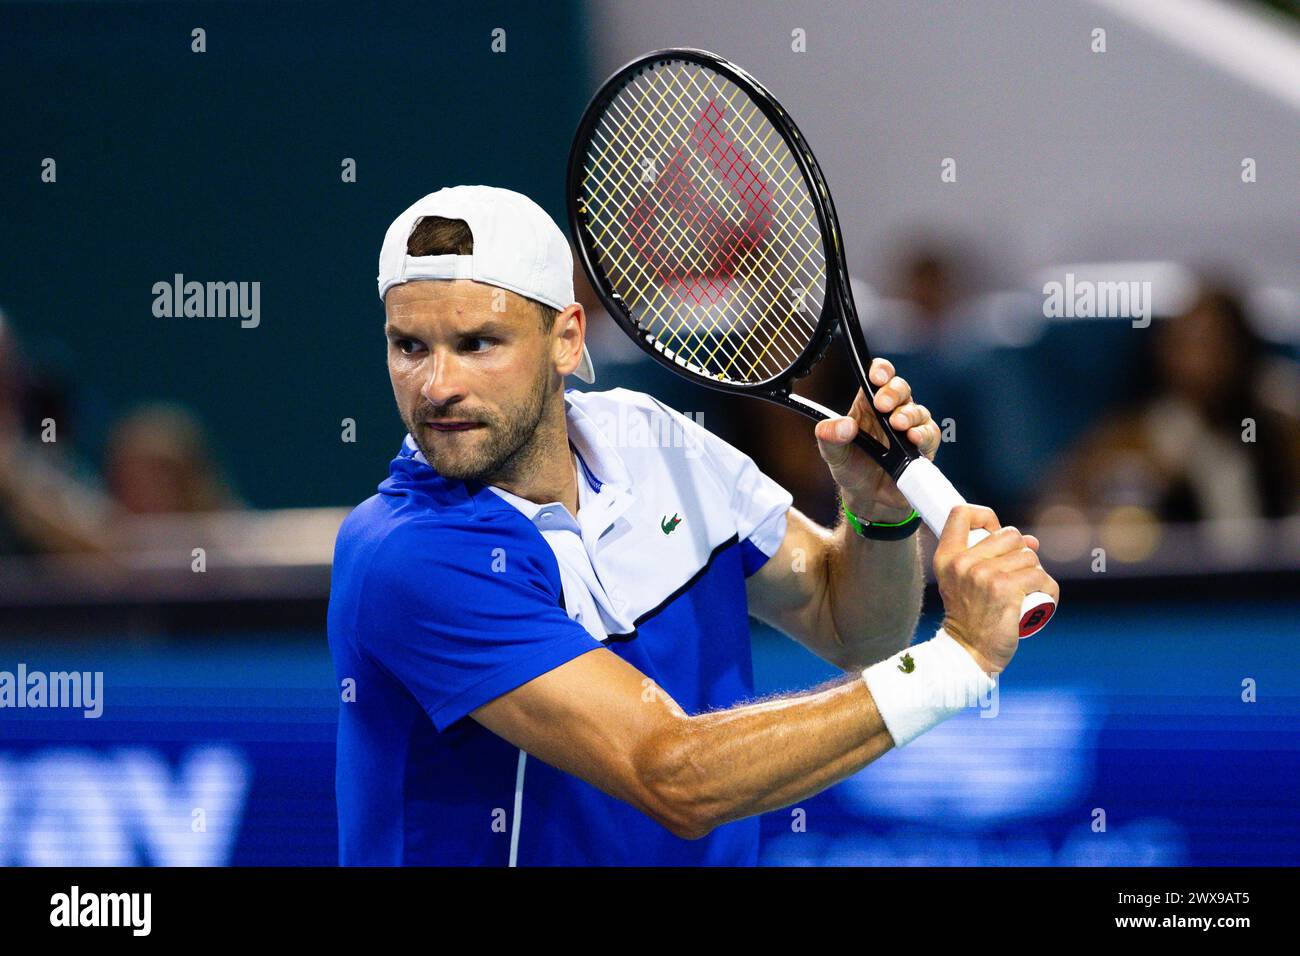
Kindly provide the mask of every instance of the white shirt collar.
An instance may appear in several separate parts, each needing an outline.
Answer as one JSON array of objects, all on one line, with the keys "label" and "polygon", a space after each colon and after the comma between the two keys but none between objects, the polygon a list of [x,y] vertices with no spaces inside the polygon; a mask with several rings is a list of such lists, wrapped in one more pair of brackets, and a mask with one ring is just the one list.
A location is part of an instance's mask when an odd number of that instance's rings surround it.
[{"label": "white shirt collar", "polygon": [[570,443],[577,456],[576,464],[579,483],[588,481],[588,473],[595,478],[598,488],[588,486],[576,519],[561,502],[538,504],[491,484],[487,487],[528,517],[540,531],[571,531],[582,539],[589,552],[595,549],[596,543],[631,505],[634,499],[630,489],[629,472],[622,458],[597,423],[580,408],[566,391],[566,424]]}]

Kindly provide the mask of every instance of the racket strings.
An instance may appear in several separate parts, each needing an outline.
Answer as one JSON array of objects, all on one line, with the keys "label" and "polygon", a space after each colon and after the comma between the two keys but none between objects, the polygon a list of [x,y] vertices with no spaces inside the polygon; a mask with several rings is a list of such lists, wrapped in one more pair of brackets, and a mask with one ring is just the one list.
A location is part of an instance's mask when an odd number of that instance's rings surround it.
[{"label": "racket strings", "polygon": [[[796,350],[792,352],[781,350],[781,356],[788,365],[789,360],[793,360],[795,354],[797,356],[797,347],[803,346],[801,342],[797,343]],[[693,85],[695,88],[695,95],[697,95],[697,99],[695,99],[694,107],[698,107],[698,96],[705,95],[707,91],[703,91],[699,90],[698,85]],[[741,92],[732,87],[732,98],[735,98]],[[768,347],[773,342],[781,341],[779,337],[773,338],[768,341]],[[785,172],[785,179],[789,180],[789,174],[788,169]],[[754,145],[753,139],[751,139],[750,146],[752,149]],[[679,85],[679,97],[681,92],[684,92]],[[770,130],[770,134],[775,134],[775,130]],[[767,152],[771,154],[771,148],[767,148]],[[785,183],[781,183],[784,192]],[[715,190],[713,195],[718,195]],[[705,120],[707,121],[708,116],[705,116]],[[756,363],[751,363],[751,365],[758,364]],[[771,274],[769,272],[763,274]],[[698,355],[694,357],[698,359]],[[753,336],[748,337],[753,339]]]},{"label": "racket strings", "polygon": [[[710,259],[709,253],[701,253],[696,246],[696,242],[691,231],[692,222],[686,221],[680,226],[681,234],[678,238],[684,241],[692,251],[696,252],[696,258]],[[801,341],[789,341],[789,348],[779,350],[785,366],[794,360],[803,344]],[[662,307],[664,303],[660,303],[649,310],[650,314],[644,319],[644,324],[647,329],[655,330],[655,319],[662,319]],[[699,346],[708,340],[707,336],[697,336],[697,347],[685,358],[699,362],[701,358],[698,354]],[[741,342],[734,357],[738,358],[743,357],[745,351],[744,346],[750,344],[752,337],[751,335]],[[679,331],[668,327],[668,334],[663,337],[668,344],[675,344],[678,337],[675,333]],[[702,305],[702,300],[707,298],[716,302],[717,296],[702,296],[697,293],[692,295],[695,305]],[[762,354],[756,354],[750,364],[751,370],[756,365]],[[717,347],[705,359],[711,359],[716,357]],[[717,322],[716,316],[714,321],[708,331],[716,330]],[[745,291],[746,287],[743,283],[738,290],[742,295]],[[697,332],[701,331],[697,322],[691,329]],[[672,303],[674,299],[670,296],[664,296],[666,302]],[[662,269],[657,277],[662,281],[664,277]],[[722,286],[709,286],[722,292]],[[739,302],[742,315],[745,302]],[[633,264],[640,265],[636,260],[632,259]],[[789,336],[778,336],[778,340]],[[714,339],[719,343],[726,340]],[[636,298],[629,296],[634,303]],[[742,278],[746,276],[742,272]]]},{"label": "racket strings", "polygon": [[[733,90],[732,93],[734,97],[738,92],[737,90]],[[787,355],[787,359],[792,358],[793,358],[793,355]],[[697,86],[697,95],[701,94],[701,91],[699,91]],[[706,113],[705,119],[707,122],[708,118],[707,115]],[[699,130],[699,128],[698,124],[695,128],[695,129]],[[702,138],[697,136],[697,140]],[[768,152],[772,152],[769,149]],[[794,352],[795,355],[798,352]],[[697,104],[698,106],[698,102],[697,100]],[[680,86],[679,89],[680,91]],[[784,187],[784,182],[783,185]]]},{"label": "racket strings", "polygon": [[[786,183],[782,183],[780,184],[784,190],[785,185],[791,181],[788,171],[785,171],[785,177]],[[788,202],[792,201],[793,197],[783,191],[782,198]],[[734,97],[740,92],[733,88],[732,95]],[[765,150],[771,155],[771,148],[763,144],[765,146]],[[774,130],[769,129],[769,136],[776,134]],[[638,136],[642,135],[643,130],[639,129],[636,132]],[[626,128],[621,131],[626,133]]]},{"label": "racket strings", "polygon": [[[726,150],[717,149],[708,156],[717,166],[721,166],[721,160],[731,159],[731,166],[727,169],[728,176],[732,173],[737,162],[744,162],[744,154],[729,142],[725,132],[718,132],[719,122],[723,114],[714,100],[706,110],[703,118],[709,121],[710,145],[716,145],[714,137],[728,144]],[[765,184],[759,189],[755,188],[758,184],[756,176],[750,175],[748,184],[740,177],[740,185],[747,185],[747,190],[742,193],[742,198],[749,199],[749,191],[753,190],[755,199],[762,203],[761,208],[751,201],[750,208],[759,214],[764,233],[769,228],[772,211],[770,207],[772,197]],[[749,134],[749,145],[757,158],[758,152],[754,145],[762,145],[770,161],[773,157],[769,143],[756,143],[757,137],[749,121],[758,112],[757,107],[750,103],[750,118],[736,110],[736,115],[742,126]],[[796,359],[807,336],[812,334],[814,327],[811,323],[805,323],[804,338],[795,340],[791,351],[779,350],[778,357],[782,359],[782,367],[787,367]],[[791,182],[788,166],[780,162],[777,167],[784,175],[784,181],[778,184],[787,200],[791,198],[784,190]],[[797,310],[787,310],[783,321],[778,325],[778,333],[786,333],[785,327],[790,318],[798,316]],[[780,341],[784,342],[788,337],[783,334],[769,338],[768,347]],[[775,129],[769,125],[767,129],[767,140],[777,135]],[[775,243],[763,245],[763,252],[779,248]],[[730,100],[733,104],[740,91],[732,88]],[[811,209],[803,225],[808,225],[812,218]],[[785,287],[776,290],[778,296],[786,294]],[[820,250],[820,241],[809,250],[815,248]],[[765,357],[761,352],[758,357],[761,361]],[[746,172],[749,172],[748,162],[745,162]],[[803,180],[799,179],[794,183],[801,184]],[[749,272],[758,271],[757,266]],[[795,278],[792,272],[789,278]],[[753,372],[752,365],[748,372]]]},{"label": "racket strings", "polygon": [[[802,342],[793,343],[793,351],[783,352],[783,355],[788,364],[798,353],[798,349],[802,346]],[[653,323],[651,323],[648,320],[646,324],[649,328],[653,328]],[[698,360],[699,356],[697,354],[687,357],[689,358],[693,358]],[[733,90],[733,95],[737,94],[738,90]],[[737,350],[737,355],[744,350]],[[686,233],[686,237],[690,238],[689,237],[690,233]],[[670,342],[672,337],[673,336],[668,336]],[[699,297],[697,297],[697,305],[698,303]],[[655,310],[656,314],[660,310]],[[757,364],[757,362],[755,362],[750,365]],[[701,339],[701,341],[705,341],[705,339]],[[654,316],[651,316],[652,320]],[[643,127],[643,124],[640,125]],[[637,131],[640,133],[640,130]],[[698,351],[698,349],[694,351]]]},{"label": "racket strings", "polygon": [[825,252],[806,184],[785,141],[742,89],[705,67],[677,62],[642,74],[615,93],[588,144],[579,199],[587,235],[611,287],[621,296],[638,328],[674,359],[709,377],[741,382],[765,381],[788,368],[810,341],[825,295]]}]

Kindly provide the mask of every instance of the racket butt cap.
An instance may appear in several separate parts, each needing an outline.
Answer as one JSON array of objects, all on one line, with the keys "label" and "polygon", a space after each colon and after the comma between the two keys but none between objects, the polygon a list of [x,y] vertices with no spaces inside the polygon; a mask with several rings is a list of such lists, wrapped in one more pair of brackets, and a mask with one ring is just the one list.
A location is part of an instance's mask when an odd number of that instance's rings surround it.
[{"label": "racket butt cap", "polygon": [[1031,636],[1041,630],[1050,620],[1056,609],[1056,604],[1049,595],[1042,592],[1036,592],[1027,596],[1022,606],[1022,613],[1019,626],[1019,635],[1022,639]]}]

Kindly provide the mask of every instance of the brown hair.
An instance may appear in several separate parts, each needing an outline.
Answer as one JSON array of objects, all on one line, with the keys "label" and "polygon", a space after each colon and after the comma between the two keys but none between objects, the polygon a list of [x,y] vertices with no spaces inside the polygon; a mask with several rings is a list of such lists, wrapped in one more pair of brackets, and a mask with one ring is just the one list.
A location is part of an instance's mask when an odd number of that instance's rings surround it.
[{"label": "brown hair", "polygon": [[[471,255],[473,251],[473,234],[465,220],[426,216],[420,220],[412,230],[408,239],[406,253],[411,256],[456,255]],[[538,312],[543,332],[549,333],[560,311],[530,299]]]}]

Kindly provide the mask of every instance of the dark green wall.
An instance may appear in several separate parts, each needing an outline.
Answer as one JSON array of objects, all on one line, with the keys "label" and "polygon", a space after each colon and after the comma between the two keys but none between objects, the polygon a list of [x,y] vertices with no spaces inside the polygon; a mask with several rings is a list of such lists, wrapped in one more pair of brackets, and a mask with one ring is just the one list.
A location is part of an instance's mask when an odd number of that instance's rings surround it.
[{"label": "dark green wall", "polygon": [[[185,402],[203,418],[239,492],[259,507],[353,503],[372,492],[402,436],[383,364],[382,309],[375,290],[376,258],[385,227],[414,198],[447,184],[482,182],[526,191],[563,223],[563,171],[571,131],[591,89],[577,3],[462,4],[39,4],[0,7],[0,131],[0,304],[30,351],[74,383],[76,441],[93,461],[112,418],[138,399],[167,398]],[[159,319],[152,316],[152,285],[181,272],[190,280],[261,281],[261,326],[242,330],[237,319]],[[58,160],[58,183],[40,182],[40,162],[47,156]],[[341,418],[358,422],[357,444],[339,442]],[[193,27],[207,29],[208,53],[189,52]],[[355,157],[360,181],[341,183],[340,162]],[[491,30],[506,29],[506,53],[490,51]]]}]

